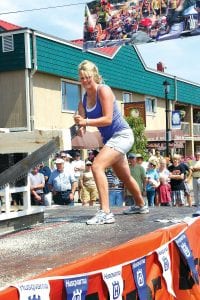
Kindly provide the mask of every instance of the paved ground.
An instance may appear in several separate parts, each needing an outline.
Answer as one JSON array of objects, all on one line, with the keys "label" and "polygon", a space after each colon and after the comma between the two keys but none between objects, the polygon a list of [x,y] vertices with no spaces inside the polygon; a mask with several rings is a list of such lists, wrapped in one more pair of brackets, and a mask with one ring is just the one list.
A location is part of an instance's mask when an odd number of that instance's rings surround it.
[{"label": "paved ground", "polygon": [[85,207],[77,206],[73,207],[61,206],[53,206],[45,210],[45,222],[22,231],[0,236],[0,264],[1,268],[0,277],[0,288],[7,286],[20,281],[29,279],[47,270],[108,249],[121,244],[131,239],[162,227],[171,225],[172,223],[163,224],[155,221],[158,219],[180,219],[187,216],[191,217],[193,212],[197,209],[186,207],[179,208],[161,207],[156,207],[151,209],[149,215],[122,215],[123,208],[113,208],[116,218],[116,223],[111,225],[88,226],[84,222],[96,212],[97,207]]}]

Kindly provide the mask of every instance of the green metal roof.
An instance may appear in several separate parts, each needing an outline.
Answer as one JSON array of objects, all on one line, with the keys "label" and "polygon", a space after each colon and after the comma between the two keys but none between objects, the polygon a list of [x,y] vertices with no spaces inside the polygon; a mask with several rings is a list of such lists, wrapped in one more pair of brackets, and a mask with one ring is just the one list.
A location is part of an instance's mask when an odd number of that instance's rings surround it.
[{"label": "green metal roof", "polygon": [[200,104],[200,86],[183,81],[172,76],[168,76],[159,72],[149,70],[143,63],[134,46],[130,45],[122,46],[112,58],[101,55],[94,52],[83,52],[81,48],[75,47],[72,45],[66,44],[39,36],[37,36],[37,62],[39,71],[53,74],[59,76],[69,78],[74,80],[78,80],[78,76],[77,67],[80,62],[85,59],[91,60],[98,65],[101,74],[107,84],[114,88],[126,91],[158,97],[164,98],[163,86],[163,82],[166,78],[171,85],[168,97],[173,100],[175,99],[182,102],[198,105]]},{"label": "green metal roof", "polygon": [[[81,47],[75,46],[63,40],[59,39],[34,31],[36,39],[37,57],[37,65],[38,71],[74,80],[78,80],[78,73],[77,68],[80,62],[85,59],[91,60],[98,65],[100,72],[106,83],[112,87],[125,91],[132,92],[157,97],[164,98],[163,83],[166,79],[171,85],[170,91],[168,98],[172,100],[177,100],[181,102],[196,105],[200,105],[200,85],[184,80],[147,68],[135,47],[131,45],[125,45],[120,47],[112,57],[108,55],[96,51],[83,52]],[[19,32],[14,31],[14,40],[15,48],[13,52],[4,53],[0,50],[0,71],[19,70],[25,68],[25,52],[24,33],[29,32],[32,41],[32,35],[29,29]],[[32,42],[30,42],[30,52],[33,56]],[[0,39],[0,49],[2,49],[2,39]]]}]

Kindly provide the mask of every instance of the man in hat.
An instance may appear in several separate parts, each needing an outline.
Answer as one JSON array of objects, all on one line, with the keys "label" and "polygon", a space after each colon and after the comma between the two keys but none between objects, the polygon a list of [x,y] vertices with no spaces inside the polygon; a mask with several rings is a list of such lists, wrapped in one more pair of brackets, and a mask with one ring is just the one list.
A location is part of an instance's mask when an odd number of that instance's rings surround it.
[{"label": "man in hat", "polygon": [[144,158],[142,154],[138,153],[136,155],[135,153],[137,164],[141,165],[145,170],[146,171],[148,164],[148,162],[144,161]]},{"label": "man in hat", "polygon": [[71,163],[72,156],[70,154],[63,151],[63,152],[60,153],[60,158],[64,160],[64,167],[67,172],[74,172],[73,167]]},{"label": "man in hat", "polygon": [[[146,176],[146,175],[144,167],[137,162],[137,155],[133,153],[129,153],[128,156],[128,160],[131,174],[138,184],[142,194],[145,196]],[[134,200],[131,193],[126,189],[125,191],[126,193],[126,205],[131,206],[129,205],[134,205]]]},{"label": "man in hat", "polygon": [[56,170],[53,171],[48,181],[50,191],[51,191],[53,195],[53,199],[55,204],[66,205],[74,205],[74,194],[76,190],[77,182],[74,175],[74,172],[65,169],[64,165],[65,161],[61,158],[57,158],[55,162],[56,164]]}]

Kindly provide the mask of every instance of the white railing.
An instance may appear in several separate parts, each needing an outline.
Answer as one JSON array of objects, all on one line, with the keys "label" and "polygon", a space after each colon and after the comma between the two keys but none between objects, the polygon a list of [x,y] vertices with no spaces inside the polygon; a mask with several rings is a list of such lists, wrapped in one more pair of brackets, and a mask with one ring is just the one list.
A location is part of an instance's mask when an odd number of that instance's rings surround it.
[{"label": "white railing", "polygon": [[194,136],[200,136],[200,124],[198,123],[193,123],[193,132]]},{"label": "white railing", "polygon": [[181,122],[181,129],[183,132],[185,137],[186,136],[191,136],[190,127],[190,123],[188,122]]},{"label": "white railing", "polygon": [[[0,190],[1,201],[0,214],[0,221],[3,220],[14,218],[22,216],[28,215],[39,212],[43,212],[45,207],[41,206],[31,206],[30,186],[30,182],[28,177],[27,179],[27,185],[22,187],[10,187],[10,185],[9,184],[5,186],[5,188]],[[22,192],[23,194],[23,205],[21,206],[16,206],[17,210],[16,211],[15,206],[11,206],[12,197],[11,196],[12,193],[20,193]]]}]

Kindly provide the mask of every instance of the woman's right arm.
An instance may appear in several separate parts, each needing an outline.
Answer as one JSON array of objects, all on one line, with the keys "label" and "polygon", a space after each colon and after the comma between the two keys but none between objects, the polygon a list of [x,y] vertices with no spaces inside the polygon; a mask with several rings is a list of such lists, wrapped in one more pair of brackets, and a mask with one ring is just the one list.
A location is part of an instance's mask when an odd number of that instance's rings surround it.
[{"label": "woman's right arm", "polygon": [[78,114],[82,116],[84,119],[86,117],[85,110],[83,106],[83,104],[81,100],[78,105]]},{"label": "woman's right arm", "polygon": [[[75,113],[74,118],[75,123],[77,124],[77,116],[78,118],[81,117],[84,119],[86,118],[85,110],[83,105],[81,100],[78,105],[78,111]],[[77,135],[82,137],[85,134],[86,130],[86,126],[80,125],[79,124],[79,128],[77,134]]]}]

